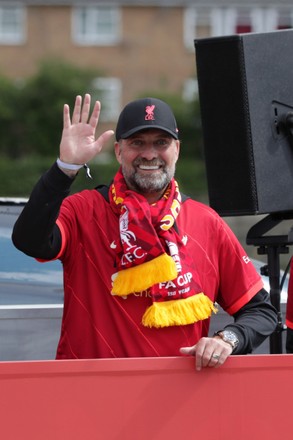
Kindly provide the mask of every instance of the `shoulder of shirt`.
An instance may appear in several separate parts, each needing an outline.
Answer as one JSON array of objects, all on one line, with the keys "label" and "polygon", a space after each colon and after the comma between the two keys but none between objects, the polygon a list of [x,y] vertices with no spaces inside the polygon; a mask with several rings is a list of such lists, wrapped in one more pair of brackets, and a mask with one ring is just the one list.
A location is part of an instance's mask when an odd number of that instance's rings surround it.
[{"label": "shoulder of shirt", "polygon": [[84,189],[75,193],[70,194],[63,202],[64,203],[74,204],[87,203],[92,203],[89,201],[96,199],[96,197],[100,197],[103,200],[108,204],[109,202],[109,198],[108,193],[109,187],[106,185],[99,185],[99,186],[93,189]]},{"label": "shoulder of shirt", "polygon": [[109,185],[102,184],[95,187],[95,190],[101,194],[108,203],[109,201]]},{"label": "shoulder of shirt", "polygon": [[181,193],[182,201],[182,205],[188,207],[186,206],[190,206],[192,210],[193,209],[197,209],[200,210],[205,211],[210,214],[216,216],[214,217],[219,217],[219,214],[211,207],[205,203],[203,202],[198,201],[194,199],[189,196],[184,195],[186,194]]}]

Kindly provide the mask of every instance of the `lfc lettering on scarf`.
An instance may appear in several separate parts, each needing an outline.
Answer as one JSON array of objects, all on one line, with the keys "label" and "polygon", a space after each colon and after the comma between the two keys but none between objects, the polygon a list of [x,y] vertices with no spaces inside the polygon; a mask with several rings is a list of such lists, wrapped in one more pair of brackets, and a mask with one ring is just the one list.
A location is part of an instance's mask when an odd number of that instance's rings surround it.
[{"label": "lfc lettering on scarf", "polygon": [[133,262],[135,259],[139,259],[144,257],[145,256],[145,252],[143,251],[141,247],[135,247],[135,249],[131,248],[131,252],[126,252],[126,253],[122,255],[121,262],[122,265],[126,265]]}]

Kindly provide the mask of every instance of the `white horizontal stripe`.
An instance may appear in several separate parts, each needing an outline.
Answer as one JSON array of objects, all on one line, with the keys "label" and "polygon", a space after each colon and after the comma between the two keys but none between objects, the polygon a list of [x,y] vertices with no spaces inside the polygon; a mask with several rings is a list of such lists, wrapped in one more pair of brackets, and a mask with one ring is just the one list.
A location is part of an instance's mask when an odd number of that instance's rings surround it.
[{"label": "white horizontal stripe", "polygon": [[0,305],[0,310],[13,310],[32,309],[61,309],[63,308],[63,304],[19,304],[15,305]]}]

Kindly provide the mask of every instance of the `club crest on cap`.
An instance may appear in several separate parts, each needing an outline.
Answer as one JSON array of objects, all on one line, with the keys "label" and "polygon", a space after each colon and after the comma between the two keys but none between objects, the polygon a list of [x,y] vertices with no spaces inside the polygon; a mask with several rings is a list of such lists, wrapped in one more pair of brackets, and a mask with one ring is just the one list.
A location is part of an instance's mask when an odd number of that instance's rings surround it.
[{"label": "club crest on cap", "polygon": [[146,114],[145,116],[145,120],[155,120],[154,109],[155,109],[155,105],[148,105],[150,106],[146,106],[145,110]]}]

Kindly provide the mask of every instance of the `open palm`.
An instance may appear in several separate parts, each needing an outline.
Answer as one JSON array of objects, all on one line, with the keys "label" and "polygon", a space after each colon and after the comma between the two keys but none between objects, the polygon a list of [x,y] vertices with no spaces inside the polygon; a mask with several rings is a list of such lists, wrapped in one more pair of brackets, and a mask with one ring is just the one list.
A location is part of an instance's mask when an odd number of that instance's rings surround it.
[{"label": "open palm", "polygon": [[92,112],[90,115],[90,110],[91,98],[89,94],[86,94],[82,105],[82,96],[76,96],[76,98],[71,121],[70,114],[70,110],[67,104],[64,105],[63,120],[63,129],[60,147],[60,159],[66,163],[75,164],[83,164],[88,162],[99,153],[113,134],[113,130],[106,131],[96,139],[95,135],[100,115],[101,105],[99,101],[96,101]]}]

